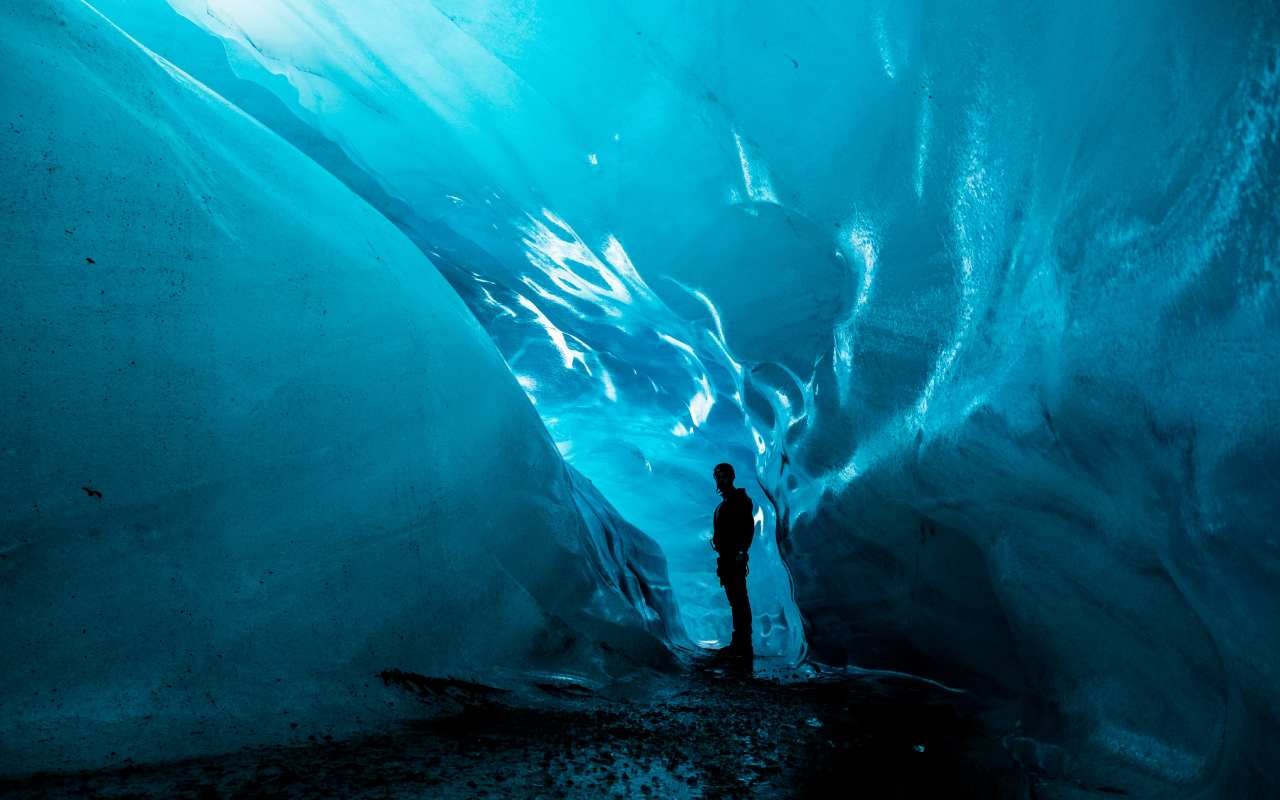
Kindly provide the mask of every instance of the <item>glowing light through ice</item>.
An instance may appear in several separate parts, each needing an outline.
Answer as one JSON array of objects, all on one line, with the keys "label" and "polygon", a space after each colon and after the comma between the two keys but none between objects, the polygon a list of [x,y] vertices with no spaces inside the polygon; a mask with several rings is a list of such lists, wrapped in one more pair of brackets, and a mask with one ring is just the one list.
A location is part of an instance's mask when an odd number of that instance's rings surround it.
[{"label": "glowing light through ice", "polygon": [[842,238],[842,253],[847,252],[850,258],[861,265],[861,274],[855,298],[848,316],[837,324],[834,330],[833,363],[839,397],[842,404],[848,401],[851,385],[854,348],[855,329],[858,318],[870,300],[876,272],[878,246],[875,232],[868,222],[860,220],[853,222]]},{"label": "glowing light through ice", "polygon": [[705,422],[715,401],[713,391],[705,374],[698,379],[699,390],[690,401],[689,408],[690,416],[694,426],[699,426]]},{"label": "glowing light through ice", "polygon": [[747,197],[752,201],[778,204],[778,199],[774,191],[766,169],[762,163],[749,157],[741,135],[735,131],[733,136],[741,167],[743,182]]},{"label": "glowing light through ice", "polygon": [[891,80],[896,78],[896,70],[891,53],[884,14],[881,10],[875,15],[873,24],[876,42],[885,75]]},{"label": "glowing light through ice", "polygon": [[[529,224],[524,226],[526,257],[532,265],[544,272],[559,290],[573,297],[593,302],[605,309],[611,304],[628,304],[632,302],[631,292],[621,277],[594,253],[570,225],[546,208],[542,213],[546,220],[568,235],[567,239],[559,235],[542,220],[529,216]],[[573,264],[588,268],[604,285],[596,283],[573,268]]]},{"label": "glowing light through ice", "polygon": [[521,295],[516,298],[520,305],[530,311],[534,316],[535,321],[545,330],[550,340],[563,359],[564,369],[573,369],[574,362],[581,362],[586,367],[584,353],[569,347],[565,334],[529,299]]}]

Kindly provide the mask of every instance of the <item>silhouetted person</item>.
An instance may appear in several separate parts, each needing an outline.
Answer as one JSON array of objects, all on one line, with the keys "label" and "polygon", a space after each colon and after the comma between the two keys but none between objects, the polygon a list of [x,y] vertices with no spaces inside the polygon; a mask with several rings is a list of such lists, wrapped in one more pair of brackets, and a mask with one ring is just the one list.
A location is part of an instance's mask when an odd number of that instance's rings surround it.
[{"label": "silhouetted person", "polygon": [[752,655],[751,612],[746,583],[748,568],[748,552],[754,533],[753,503],[745,490],[734,486],[735,473],[733,467],[725,462],[714,467],[713,474],[717,489],[723,498],[714,513],[712,545],[717,553],[717,575],[724,589],[731,609],[733,630],[730,646],[721,651],[728,655],[747,656]]}]

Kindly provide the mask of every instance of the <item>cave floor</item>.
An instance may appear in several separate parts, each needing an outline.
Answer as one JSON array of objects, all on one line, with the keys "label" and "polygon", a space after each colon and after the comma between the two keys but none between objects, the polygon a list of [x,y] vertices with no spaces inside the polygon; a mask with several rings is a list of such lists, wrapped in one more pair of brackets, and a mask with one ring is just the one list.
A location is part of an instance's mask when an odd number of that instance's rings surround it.
[{"label": "cave floor", "polygon": [[1036,798],[1036,778],[1017,769],[968,698],[920,681],[888,676],[797,676],[757,663],[753,672],[720,661],[699,659],[656,697],[637,699],[606,698],[575,686],[545,685],[530,696],[399,673],[383,675],[404,690],[437,700],[447,696],[452,711],[361,738],[249,749],[221,756],[70,774],[46,774],[0,783],[0,794],[28,797],[365,798],[596,797],[711,798],[723,797]]}]

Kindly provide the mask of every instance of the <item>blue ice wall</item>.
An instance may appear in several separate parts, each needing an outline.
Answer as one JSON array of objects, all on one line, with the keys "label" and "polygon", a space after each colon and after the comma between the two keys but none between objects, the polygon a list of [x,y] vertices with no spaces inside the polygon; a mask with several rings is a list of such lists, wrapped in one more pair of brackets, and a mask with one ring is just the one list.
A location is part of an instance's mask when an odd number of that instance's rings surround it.
[{"label": "blue ice wall", "polygon": [[[552,182],[573,192],[605,189],[615,203],[623,193],[618,160],[603,149],[623,147],[620,129],[600,132],[600,153],[563,145],[566,121],[482,42],[454,30],[449,9],[413,4],[368,15],[359,7],[212,6],[175,4],[192,22],[166,18],[162,3],[109,1],[97,4],[125,26],[308,152],[397,223],[436,262],[499,346],[568,461],[592,479],[626,517],[662,544],[685,626],[695,643],[725,643],[730,622],[709,543],[711,512],[718,500],[709,469],[722,460],[737,463],[757,504],[759,530],[751,568],[757,651],[794,659],[804,651],[803,633],[786,570],[779,557],[770,491],[748,475],[765,444],[742,405],[744,386],[754,379],[725,340],[716,304],[703,289],[719,271],[695,247],[650,285],[631,260],[632,240],[620,240],[608,226],[623,218],[589,202],[571,217],[561,216],[543,184]],[[747,207],[728,209],[734,229],[719,236],[749,259],[789,258],[794,244],[843,281],[843,269],[826,243],[799,242],[787,227],[795,220]],[[815,288],[787,301],[801,316],[831,314],[841,301]],[[227,54],[218,62],[190,35],[193,22],[229,39]],[[770,251],[768,233],[738,238],[762,212],[785,235]],[[504,124],[480,125],[457,116],[464,105],[482,116],[515,115]],[[508,155],[540,175],[510,175]],[[394,28],[408,36],[399,45],[379,44]],[[507,90],[528,95],[527,102],[489,96]],[[542,169],[547,158],[562,160],[563,174]],[[798,335],[811,338],[828,323],[821,320]],[[275,106],[263,99],[263,89],[276,93]],[[299,33],[325,30],[320,40]]]},{"label": "blue ice wall", "polygon": [[1275,196],[1280,177],[1280,24],[1274,4],[1247,1],[1080,4],[541,2],[322,3],[174,0],[173,7],[226,45],[222,60],[177,44],[159,1],[100,4],[137,34],[207,78],[366,197],[429,255],[502,352],[561,450],[628,518],[661,541],[694,638],[723,636],[715,585],[706,580],[707,465],[723,458],[755,466],[763,530],[751,577],[763,647],[794,655],[803,647],[791,591],[804,615],[811,653],[828,662],[915,669],[1022,700],[1013,749],[1029,758],[1058,746],[1081,782],[1152,783],[1154,795],[1255,796],[1280,782],[1271,755],[1280,717],[1280,547],[1273,530],[1280,503],[1280,437],[1271,413],[1280,394]]},{"label": "blue ice wall", "polygon": [[[368,7],[354,2],[276,4],[175,0],[173,6],[223,40],[236,73],[269,88],[410,212],[399,220],[441,263],[517,373],[561,447],[632,519],[662,538],[679,578],[685,556],[674,547],[699,527],[699,468],[716,453],[751,454],[816,656],[828,661],[922,669],[1027,700],[1020,735],[1060,746],[1104,779],[1113,768],[1192,791],[1248,787],[1277,778],[1266,752],[1278,729],[1277,469],[1277,164],[1280,64],[1276,6],[1254,2],[1013,5],[992,3],[500,3],[459,0]],[[788,622],[785,571],[757,586]],[[715,592],[688,580],[689,609]]]},{"label": "blue ice wall", "polygon": [[0,115],[4,120],[0,229],[6,285],[0,307],[0,774],[182,756],[354,731],[423,709],[379,685],[377,672],[391,668],[501,682],[548,669],[590,682],[668,660],[667,643],[683,640],[660,551],[564,462],[493,344],[427,258],[386,220],[315,163],[79,2],[0,2]]}]

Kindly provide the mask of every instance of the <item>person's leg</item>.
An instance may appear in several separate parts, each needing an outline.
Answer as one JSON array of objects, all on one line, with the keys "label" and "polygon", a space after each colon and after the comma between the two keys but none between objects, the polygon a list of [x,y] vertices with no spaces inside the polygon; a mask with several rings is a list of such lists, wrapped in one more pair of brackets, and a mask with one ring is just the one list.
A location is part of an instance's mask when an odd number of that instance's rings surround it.
[{"label": "person's leg", "polygon": [[737,606],[738,601],[735,581],[731,575],[721,575],[721,583],[730,609],[734,627],[733,633],[729,647],[731,648],[737,644],[738,638],[737,623],[738,625]]},{"label": "person's leg", "polygon": [[751,624],[751,610],[746,585],[746,574],[737,574],[726,580],[725,587],[731,608],[733,628],[732,642],[734,646],[749,651],[752,647]]}]

